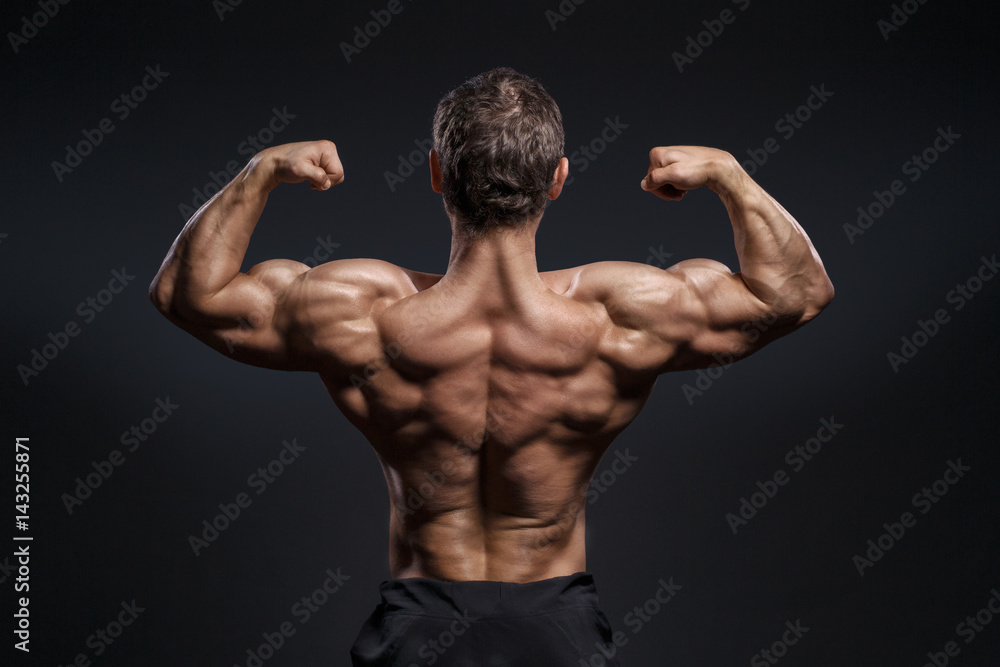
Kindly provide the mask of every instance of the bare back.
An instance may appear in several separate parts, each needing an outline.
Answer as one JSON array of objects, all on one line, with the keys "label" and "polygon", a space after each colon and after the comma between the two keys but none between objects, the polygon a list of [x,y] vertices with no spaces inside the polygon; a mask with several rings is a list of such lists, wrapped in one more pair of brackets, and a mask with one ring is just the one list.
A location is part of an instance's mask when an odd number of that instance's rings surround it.
[{"label": "bare back", "polygon": [[[237,178],[187,221],[150,286],[150,299],[166,317],[207,344],[240,361],[269,368],[318,372],[338,407],[372,444],[384,469],[390,496],[390,566],[393,578],[421,576],[447,580],[535,581],[585,570],[585,498],[590,479],[607,446],[639,413],[660,373],[707,367],[721,357],[739,359],[813,320],[833,299],[833,287],[814,247],[799,224],[722,150],[689,146],[653,148],[642,188],[670,201],[706,184],[719,194],[731,217],[741,270],[738,274],[712,259],[687,259],[664,270],[631,262],[599,262],[572,269],[538,274],[533,243],[540,216],[511,230],[479,238],[460,234],[455,217],[448,269],[444,276],[415,272],[373,259],[336,260],[313,268],[290,260],[269,260],[240,272],[253,229],[274,186],[306,180],[322,191],[343,181],[343,169],[332,141],[280,145],[256,155]],[[556,199],[569,172],[565,156],[555,171],[548,198]],[[432,188],[441,193],[441,174],[432,150]]]},{"label": "bare back", "polygon": [[375,260],[346,260],[350,263],[366,263],[384,279],[382,297],[376,299],[369,318],[337,324],[331,307],[331,333],[322,351],[331,363],[320,374],[337,405],[372,444],[382,465],[390,494],[390,564],[393,577],[425,576],[439,579],[529,581],[585,570],[585,496],[592,474],[610,442],[638,415],[657,377],[654,368],[628,367],[626,333],[617,332],[603,306],[589,299],[580,282],[581,269],[539,274],[548,289],[526,296],[501,294],[491,297],[457,294],[438,283],[441,277],[409,272]]}]

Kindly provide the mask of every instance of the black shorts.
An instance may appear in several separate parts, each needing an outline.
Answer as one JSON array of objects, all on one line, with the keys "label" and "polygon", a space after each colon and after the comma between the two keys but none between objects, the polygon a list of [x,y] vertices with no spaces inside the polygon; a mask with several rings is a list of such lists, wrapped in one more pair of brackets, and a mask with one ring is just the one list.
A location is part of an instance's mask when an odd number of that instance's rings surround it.
[{"label": "black shorts", "polygon": [[607,658],[607,652],[615,653],[609,623],[599,608],[596,589],[592,574],[582,573],[522,584],[490,581],[452,582],[426,578],[409,578],[386,581],[380,584],[381,602],[365,623],[351,649],[353,666],[418,667],[433,665],[440,667],[491,667],[510,666],[577,667],[582,664],[620,665],[615,658]]}]

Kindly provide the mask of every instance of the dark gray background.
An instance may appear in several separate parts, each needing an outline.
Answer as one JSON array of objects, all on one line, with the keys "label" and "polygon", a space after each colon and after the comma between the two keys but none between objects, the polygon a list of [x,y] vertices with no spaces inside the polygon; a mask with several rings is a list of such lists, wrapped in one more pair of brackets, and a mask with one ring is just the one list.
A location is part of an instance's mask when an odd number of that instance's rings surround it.
[{"label": "dark gray background", "polygon": [[[689,402],[682,390],[698,373],[663,376],[641,417],[613,443],[599,470],[608,469],[617,450],[639,458],[588,509],[588,559],[609,621],[630,640],[620,651],[626,665],[746,665],[797,619],[810,630],[780,661],[788,665],[920,665],[951,640],[962,650],[950,665],[989,665],[1000,657],[1000,621],[966,644],[955,625],[984,607],[999,582],[997,371],[999,281],[990,281],[958,312],[945,295],[1000,249],[996,212],[997,64],[990,39],[998,18],[995,4],[930,0],[885,41],[876,23],[893,12],[890,2],[772,2],[616,3],[588,0],[553,30],[544,14],[559,2],[468,3],[403,0],[403,11],[348,64],[338,46],[386,2],[282,4],[247,1],[222,16],[206,1],[156,4],[70,2],[15,53],[7,38],[1,47],[4,172],[0,264],[3,286],[3,559],[13,553],[13,438],[31,437],[31,657],[12,651],[13,579],[3,574],[3,638],[14,664],[63,665],[82,652],[97,665],[246,665],[247,651],[288,620],[297,631],[265,665],[348,665],[347,652],[388,573],[385,482],[367,443],[334,408],[316,377],[241,366],[172,326],[147,302],[146,289],[184,220],[178,208],[233,158],[243,138],[265,127],[275,106],[297,116],[271,143],[327,138],[337,143],[348,178],[328,194],[285,185],[271,196],[243,268],[270,257],[312,257],[319,236],[339,244],[335,257],[376,257],[418,270],[444,272],[450,231],[423,165],[392,192],[384,179],[429,131],[435,103],[452,87],[482,70],[506,64],[542,79],[564,112],[568,154],[599,136],[608,116],[627,126],[548,209],[538,235],[539,268],[547,270],[607,259],[647,261],[651,247],[680,259],[704,256],[738,267],[725,209],[707,189],[668,204],[639,190],[650,147],[674,144],[716,145],[742,158],[774,136],[781,147],[753,176],[802,223],[822,256],[838,292],[830,308],[804,330],[721,372],[706,392]],[[831,416],[845,427],[734,536],[725,518],[766,479]],[[905,511],[915,512],[917,523],[862,578],[851,560]],[[187,540],[243,490],[254,502],[197,557]],[[106,116],[117,128],[60,183],[51,165]],[[82,331],[26,387],[16,368],[72,320]],[[853,244],[842,227],[899,178],[907,191]],[[886,357],[941,307],[952,318],[896,373]],[[737,18],[681,73],[670,57],[728,7]],[[62,497],[117,448],[125,462],[70,515]],[[916,183],[900,172],[904,162],[930,145],[941,126],[962,135]],[[910,500],[959,457],[971,470],[925,515]],[[142,81],[147,64],[170,74],[124,121],[110,111],[111,101]],[[181,406],[137,450],[128,453],[119,435],[152,414],[157,397]],[[291,606],[322,584],[328,567],[351,577],[305,625]],[[259,496],[246,477],[272,460],[292,437],[307,449]],[[136,278],[89,324],[75,310],[123,267]],[[133,599],[145,610],[100,657],[87,640]],[[773,125],[823,84],[834,95],[788,140]],[[670,578],[684,588],[636,633],[625,617]],[[0,30],[16,32],[39,5],[23,1],[4,8]]]}]

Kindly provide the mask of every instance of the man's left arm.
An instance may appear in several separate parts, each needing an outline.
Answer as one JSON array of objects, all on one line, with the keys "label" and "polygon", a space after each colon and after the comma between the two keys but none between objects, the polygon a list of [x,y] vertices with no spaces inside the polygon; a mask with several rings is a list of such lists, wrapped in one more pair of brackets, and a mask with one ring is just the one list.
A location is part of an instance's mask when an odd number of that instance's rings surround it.
[{"label": "man's left arm", "polygon": [[252,158],[245,168],[226,186],[194,214],[177,237],[149,289],[150,300],[171,321],[209,345],[246,363],[283,370],[311,370],[309,335],[303,316],[307,299],[306,277],[311,268],[299,261],[269,260],[256,265],[245,273],[240,271],[251,236],[271,191],[281,183],[297,183],[308,180],[312,189],[326,190],[344,180],[343,169],[333,142],[318,141],[287,144],[266,149]]}]

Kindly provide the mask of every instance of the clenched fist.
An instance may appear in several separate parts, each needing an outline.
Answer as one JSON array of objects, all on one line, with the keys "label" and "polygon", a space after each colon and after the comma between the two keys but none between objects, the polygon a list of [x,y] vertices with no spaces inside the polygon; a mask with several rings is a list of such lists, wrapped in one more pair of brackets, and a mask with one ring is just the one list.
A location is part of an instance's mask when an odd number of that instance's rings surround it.
[{"label": "clenched fist", "polygon": [[680,200],[687,191],[706,186],[714,190],[716,185],[732,176],[741,167],[732,155],[719,149],[695,146],[670,146],[653,148],[650,152],[648,173],[640,184],[642,188],[665,200]]},{"label": "clenched fist", "polygon": [[265,149],[260,155],[262,165],[268,172],[270,181],[275,185],[282,183],[298,183],[308,179],[311,189],[323,191],[344,181],[344,171],[334,143],[326,140],[290,143]]}]

